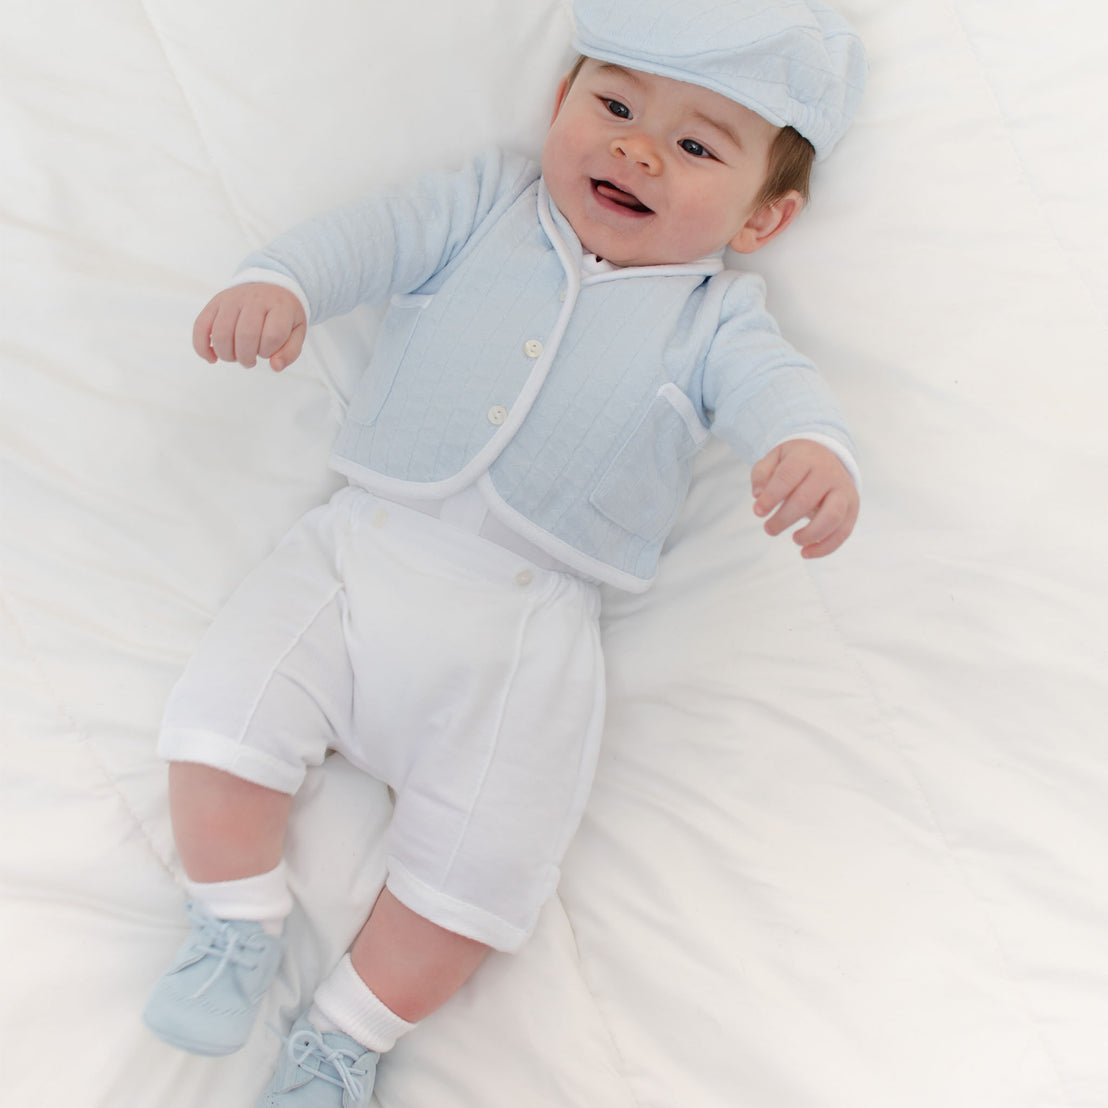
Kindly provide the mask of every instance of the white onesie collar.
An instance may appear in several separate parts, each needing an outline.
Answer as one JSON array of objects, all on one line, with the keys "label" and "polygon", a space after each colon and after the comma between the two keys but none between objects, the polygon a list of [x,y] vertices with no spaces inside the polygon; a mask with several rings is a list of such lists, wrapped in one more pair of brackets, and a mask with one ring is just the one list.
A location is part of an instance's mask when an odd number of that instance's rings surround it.
[{"label": "white onesie collar", "polygon": [[581,258],[581,272],[582,278],[593,277],[614,272],[619,268],[613,264],[589,252],[583,251]]}]

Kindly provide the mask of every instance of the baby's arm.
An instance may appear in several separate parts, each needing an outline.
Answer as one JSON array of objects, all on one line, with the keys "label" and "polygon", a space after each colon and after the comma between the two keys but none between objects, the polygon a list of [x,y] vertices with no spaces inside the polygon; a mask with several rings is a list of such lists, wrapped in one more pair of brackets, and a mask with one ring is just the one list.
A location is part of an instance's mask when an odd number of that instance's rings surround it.
[{"label": "baby's arm", "polygon": [[828,448],[812,440],[797,439],[784,442],[774,448],[754,466],[751,475],[755,514],[761,517],[770,516],[765,525],[766,533],[775,536],[806,517],[810,522],[792,535],[804,558],[822,557],[835,551],[850,535],[859,513],[859,495],[855,484],[842,461]]},{"label": "baby's arm", "polygon": [[293,293],[278,285],[265,283],[248,283],[226,289],[215,296],[203,309],[194,324],[193,343],[195,351],[210,364],[218,360],[237,362],[246,367],[254,366],[258,358],[268,359],[273,370],[280,371],[297,359],[304,343],[307,321],[303,306]]},{"label": "baby's arm", "polygon": [[[413,291],[450,262],[493,211],[521,196],[535,179],[537,168],[521,157],[489,151],[455,173],[430,173],[395,194],[370,196],[300,224],[245,259],[236,284],[216,296],[202,311],[194,326],[194,348],[207,361],[230,360],[252,367],[258,358],[269,358],[272,369],[282,370],[299,356],[305,336],[309,310],[313,324],[350,311],[361,304],[380,302],[392,293]],[[274,279],[251,283],[255,273],[264,270]]]}]

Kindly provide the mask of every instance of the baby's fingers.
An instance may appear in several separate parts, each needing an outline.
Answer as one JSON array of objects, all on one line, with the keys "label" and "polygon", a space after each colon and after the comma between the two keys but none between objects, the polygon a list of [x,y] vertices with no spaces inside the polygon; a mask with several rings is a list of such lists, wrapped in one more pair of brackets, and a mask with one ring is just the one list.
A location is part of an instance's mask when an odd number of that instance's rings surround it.
[{"label": "baby's fingers", "polygon": [[[282,369],[299,355],[306,326],[306,315],[296,295],[278,286],[262,282],[250,282],[229,288],[220,293],[202,310],[194,326],[193,343],[197,352],[209,362],[220,360],[239,363],[245,367],[254,367],[259,356],[264,358],[279,357],[282,363],[273,368]],[[299,330],[299,338],[292,342]]]},{"label": "baby's fingers", "polygon": [[[251,359],[242,360],[246,344],[239,341],[238,331],[240,320],[244,310],[243,305],[233,298],[225,298],[219,306],[211,327],[211,348],[219,359],[227,362],[242,361],[244,365],[253,363]],[[257,352],[255,347],[254,353],[255,357]],[[258,329],[260,335],[260,322]]]},{"label": "baby's fingers", "polygon": [[199,356],[209,363],[215,363],[218,359],[218,355],[212,350],[211,339],[212,327],[219,308],[218,298],[213,298],[199,314],[194,324],[192,337],[194,349]]},{"label": "baby's fingers", "polygon": [[778,446],[754,465],[751,471],[751,481],[752,493],[756,499],[760,497],[775,469],[780,458],[781,448]]},{"label": "baby's fingers", "polygon": [[[779,535],[804,518],[813,519],[823,495],[823,491],[816,480],[808,476],[790,491],[764,525],[765,532],[772,536]],[[756,502],[755,508],[756,514],[763,515],[760,502]]]},{"label": "baby's fingers", "polygon": [[822,557],[835,551],[851,534],[858,515],[858,499],[852,490],[845,491],[833,490],[824,497],[815,513],[811,516],[808,524],[794,533],[793,539],[801,548],[802,556],[806,558]]},{"label": "baby's fingers", "polygon": [[801,547],[801,558],[812,559],[827,556],[839,548],[849,536],[850,528],[840,528],[827,538],[819,542]]},{"label": "baby's fingers", "polygon": [[756,515],[761,518],[773,515],[766,525],[767,532],[776,535],[802,518],[815,503],[809,478],[809,464],[803,456],[790,456],[778,447],[757,465],[752,473],[752,485],[755,498],[753,509]]},{"label": "baby's fingers", "polygon": [[275,372],[279,372],[295,361],[300,354],[306,337],[306,327],[304,323],[297,323],[293,328],[286,342],[269,356],[270,366]]},{"label": "baby's fingers", "polygon": [[248,369],[256,365],[263,339],[263,334],[269,314],[264,306],[256,303],[246,302],[240,307],[232,329],[232,347],[230,355],[224,360],[235,361]]}]

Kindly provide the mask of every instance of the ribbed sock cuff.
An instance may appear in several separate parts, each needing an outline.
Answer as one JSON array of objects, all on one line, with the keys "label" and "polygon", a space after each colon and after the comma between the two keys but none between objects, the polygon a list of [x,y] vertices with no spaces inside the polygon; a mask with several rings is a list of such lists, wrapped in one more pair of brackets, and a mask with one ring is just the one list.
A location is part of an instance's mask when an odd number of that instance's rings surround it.
[{"label": "ribbed sock cuff", "polygon": [[317,1012],[333,1025],[368,1049],[382,1053],[391,1049],[399,1037],[412,1029],[416,1025],[402,1019],[393,1012],[371,991],[354,970],[350,957],[346,955],[331,974],[319,987],[314,998],[313,1012]]},{"label": "ribbed sock cuff", "polygon": [[220,882],[202,882],[186,881],[186,888],[190,898],[200,903],[216,918],[227,920],[246,920],[258,922],[272,932],[279,934],[283,920],[289,915],[293,906],[292,897],[288,887],[285,863],[281,861],[272,871],[250,877]]}]

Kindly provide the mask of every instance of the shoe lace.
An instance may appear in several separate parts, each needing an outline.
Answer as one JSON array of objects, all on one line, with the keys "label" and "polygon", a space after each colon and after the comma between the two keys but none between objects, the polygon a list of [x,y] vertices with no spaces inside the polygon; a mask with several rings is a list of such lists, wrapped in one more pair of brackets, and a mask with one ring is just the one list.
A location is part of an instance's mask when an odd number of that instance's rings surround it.
[{"label": "shoe lace", "polygon": [[197,948],[201,954],[218,956],[218,961],[211,975],[203,982],[190,999],[197,999],[216,983],[227,969],[235,964],[253,967],[256,963],[254,956],[264,949],[255,936],[243,937],[232,921],[224,921],[190,908],[189,913],[190,922],[197,926],[206,944]]},{"label": "shoe lace", "polygon": [[[295,1065],[323,1081],[343,1089],[352,1101],[359,1102],[363,1096],[365,1087],[361,1078],[365,1078],[365,1071],[357,1069],[355,1064],[359,1056],[348,1050],[328,1046],[324,1041],[322,1035],[311,1029],[305,1029],[286,1040],[288,1054]],[[334,1071],[334,1076],[322,1070],[319,1064],[329,1065]],[[316,1067],[310,1064],[314,1059],[318,1061]]]}]

